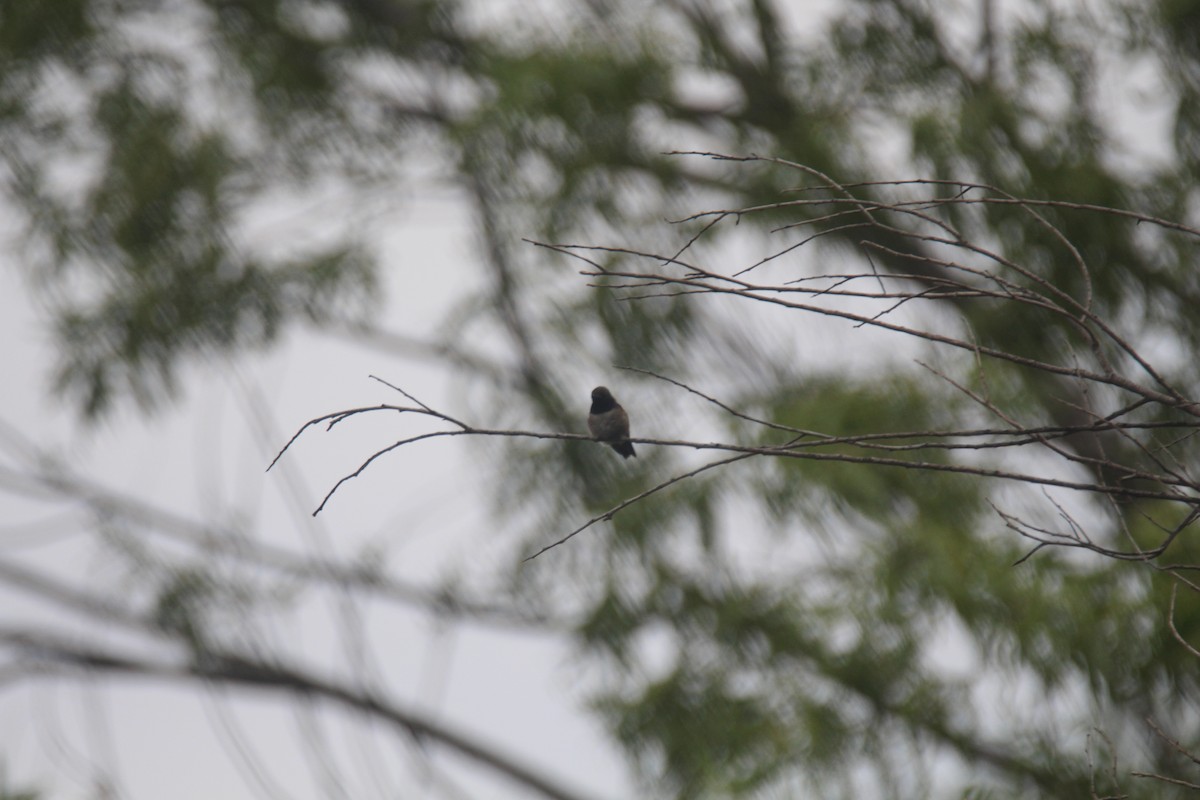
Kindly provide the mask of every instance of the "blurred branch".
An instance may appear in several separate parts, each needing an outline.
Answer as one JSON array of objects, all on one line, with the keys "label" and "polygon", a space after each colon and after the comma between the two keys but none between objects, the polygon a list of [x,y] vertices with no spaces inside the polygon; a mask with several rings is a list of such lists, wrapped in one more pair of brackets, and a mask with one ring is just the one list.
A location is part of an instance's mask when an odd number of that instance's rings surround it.
[{"label": "blurred branch", "polygon": [[[451,590],[418,586],[385,574],[376,562],[369,564],[347,564],[313,558],[251,538],[233,528],[213,523],[200,523],[178,513],[122,493],[74,473],[66,464],[28,441],[12,426],[0,424],[8,449],[24,463],[18,468],[0,465],[0,484],[29,495],[41,495],[82,504],[99,521],[121,520],[152,533],[186,545],[209,556],[218,555],[281,573],[289,578],[355,588],[387,601],[413,606],[435,616],[457,618],[522,629],[561,630],[570,627],[570,620],[553,618],[541,613],[463,597]],[[0,562],[0,583],[12,583],[28,590],[49,587],[48,580],[17,571],[16,566]],[[72,598],[77,609],[102,609],[112,604],[96,597],[80,595]],[[61,598],[68,599],[68,587],[56,586],[55,591]]]},{"label": "blurred branch", "polygon": [[343,334],[354,341],[379,349],[391,355],[417,359],[443,365],[448,363],[503,385],[512,382],[513,369],[493,358],[467,351],[450,343],[426,340],[385,329],[368,321],[352,318],[348,318],[340,321],[334,332]]},{"label": "blurred branch", "polygon": [[85,616],[108,622],[117,622],[126,627],[142,631],[153,630],[153,626],[147,624],[146,620],[132,609],[114,602],[110,599],[90,592],[86,592],[5,560],[0,560],[0,585],[18,588]]},{"label": "blurred branch", "polygon": [[497,772],[540,795],[558,800],[575,800],[582,796],[493,747],[420,713],[374,694],[358,690],[302,670],[245,658],[241,655],[207,650],[189,664],[181,665],[131,657],[126,651],[116,651],[46,632],[0,627],[0,642],[15,649],[33,661],[27,666],[26,675],[81,668],[92,672],[149,677],[185,682],[201,681],[252,689],[276,691],[311,699],[322,699],[387,722],[397,729],[419,741],[430,741]]}]

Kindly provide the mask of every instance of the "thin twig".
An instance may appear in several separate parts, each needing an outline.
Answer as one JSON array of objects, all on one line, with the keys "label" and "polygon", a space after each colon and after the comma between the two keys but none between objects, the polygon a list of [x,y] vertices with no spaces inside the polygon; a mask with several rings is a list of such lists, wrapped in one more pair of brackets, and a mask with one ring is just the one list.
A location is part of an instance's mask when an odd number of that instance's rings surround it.
[{"label": "thin twig", "polygon": [[677,475],[647,490],[625,500],[604,512],[590,519],[558,540],[543,547],[531,555],[524,558],[523,562],[531,561],[551,549],[563,544],[572,538],[600,521],[611,520],[615,514],[633,504],[674,484],[713,468],[722,466],[748,458],[755,454],[751,453],[744,453],[733,457],[711,462],[689,472]]},{"label": "thin twig", "polygon": [[[1178,631],[1174,621],[1176,599],[1178,584],[1173,582],[1172,586],[1167,619],[1169,629],[1176,640],[1192,655],[1200,659],[1200,651],[1187,642]],[[1161,737],[1171,742],[1161,731],[1155,728]],[[1194,761],[1197,758],[1188,754]],[[1153,726],[1153,723],[1148,720],[1147,721]],[[1180,752],[1185,752],[1180,748]]]}]

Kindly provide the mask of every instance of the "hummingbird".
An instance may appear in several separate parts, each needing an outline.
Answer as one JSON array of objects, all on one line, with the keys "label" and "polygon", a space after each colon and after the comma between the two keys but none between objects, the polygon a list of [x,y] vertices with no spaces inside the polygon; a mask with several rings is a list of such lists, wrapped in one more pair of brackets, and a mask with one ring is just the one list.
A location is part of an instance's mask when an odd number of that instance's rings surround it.
[{"label": "hummingbird", "polygon": [[599,386],[591,391],[592,402],[588,418],[588,429],[594,439],[607,443],[624,458],[636,455],[632,443],[628,440],[630,429],[628,414],[605,386]]}]

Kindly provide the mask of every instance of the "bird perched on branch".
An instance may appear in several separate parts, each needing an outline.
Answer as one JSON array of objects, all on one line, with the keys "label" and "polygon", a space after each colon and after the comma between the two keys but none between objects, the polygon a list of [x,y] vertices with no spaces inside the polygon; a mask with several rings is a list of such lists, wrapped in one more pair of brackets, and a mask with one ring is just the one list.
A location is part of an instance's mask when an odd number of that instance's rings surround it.
[{"label": "bird perched on branch", "polygon": [[598,386],[591,393],[592,400],[588,420],[588,429],[594,439],[607,443],[624,458],[636,455],[632,443],[628,441],[630,430],[628,415],[606,387]]}]

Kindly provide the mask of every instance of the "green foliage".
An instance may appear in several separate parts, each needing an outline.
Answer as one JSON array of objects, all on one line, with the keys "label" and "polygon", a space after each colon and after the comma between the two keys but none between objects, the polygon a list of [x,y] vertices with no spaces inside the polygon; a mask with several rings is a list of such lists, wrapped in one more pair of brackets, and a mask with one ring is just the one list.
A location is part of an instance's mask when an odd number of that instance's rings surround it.
[{"label": "green foliage", "polygon": [[[372,273],[363,254],[346,248],[314,254],[289,263],[261,263],[232,249],[224,231],[236,209],[232,188],[240,163],[220,134],[189,135],[178,112],[148,105],[127,82],[100,97],[96,120],[109,134],[111,145],[102,177],[91,191],[70,201],[83,207],[76,212],[61,204],[52,217],[62,225],[51,234],[58,245],[57,264],[89,272],[76,296],[63,297],[57,331],[64,355],[56,376],[59,390],[80,398],[85,412],[92,417],[107,411],[115,399],[132,394],[148,406],[171,391],[179,363],[191,353],[227,352],[270,344],[291,315],[302,315],[316,322],[335,317],[349,301],[362,300],[372,285]],[[56,201],[41,197],[47,208]]]},{"label": "green foliage", "polygon": [[156,603],[155,622],[164,631],[179,636],[189,647],[195,655],[203,654],[209,646],[209,634],[205,617],[210,612],[217,587],[213,580],[203,572],[189,569],[181,569],[174,573],[162,589]]},{"label": "green foliage", "polygon": [[79,42],[96,33],[90,21],[89,0],[30,0],[29,2],[7,3],[0,7],[0,53],[13,62],[33,62],[68,51]]}]

